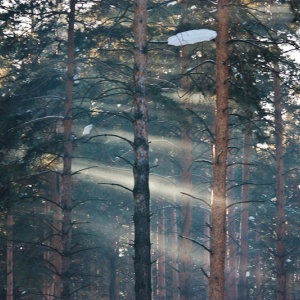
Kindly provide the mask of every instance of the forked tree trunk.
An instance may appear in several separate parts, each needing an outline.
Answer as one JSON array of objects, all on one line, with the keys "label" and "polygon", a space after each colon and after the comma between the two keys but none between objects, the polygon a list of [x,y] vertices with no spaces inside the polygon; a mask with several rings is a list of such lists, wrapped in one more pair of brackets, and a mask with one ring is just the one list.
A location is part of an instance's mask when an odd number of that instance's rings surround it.
[{"label": "forked tree trunk", "polygon": [[[180,281],[180,300],[187,300],[192,298],[192,260],[191,256],[192,242],[188,239],[192,237],[192,205],[189,197],[183,194],[182,201],[182,229],[179,253],[180,269],[179,275]],[[184,120],[184,124],[182,130],[182,188],[184,192],[189,193],[192,187],[192,141],[189,135],[191,124],[191,116],[188,116],[187,120]],[[189,109],[191,105],[189,93],[190,85],[190,79],[185,75],[188,69],[189,51],[189,45],[181,46],[181,70],[182,76],[181,83],[181,87],[183,91],[183,110]]]},{"label": "forked tree trunk", "polygon": [[68,37],[67,60],[66,92],[66,94],[64,109],[64,147],[63,164],[61,208],[62,206],[62,230],[61,234],[62,240],[62,261],[61,284],[62,288],[61,293],[61,299],[68,300],[71,298],[71,278],[70,274],[71,254],[72,230],[72,151],[72,123],[73,125],[72,116],[73,95],[74,75],[74,34],[75,12],[75,6],[76,0],[70,0],[69,4]]},{"label": "forked tree trunk", "polygon": [[249,197],[250,187],[249,183],[250,179],[250,153],[251,145],[250,147],[251,139],[251,124],[249,120],[246,124],[244,135],[243,167],[242,176],[243,181],[242,194],[241,217],[241,226],[240,231],[241,235],[240,256],[239,276],[238,289],[238,299],[242,300],[244,299],[248,299],[248,280],[247,276],[248,260],[248,242],[249,220]]},{"label": "forked tree trunk", "polygon": [[274,97],[275,119],[275,125],[276,147],[275,153],[276,165],[276,184],[277,206],[277,225],[276,229],[277,239],[276,252],[277,286],[277,300],[282,300],[286,299],[286,284],[285,255],[285,203],[284,180],[284,165],[283,160],[284,156],[283,135],[283,126],[282,111],[280,78],[279,77],[280,72],[278,62],[274,62],[274,70],[273,74],[274,78]]},{"label": "forked tree trunk", "polygon": [[149,159],[148,130],[148,109],[146,96],[147,66],[147,0],[136,0],[134,3],[134,24],[133,28],[134,38],[134,141],[133,146],[135,159],[133,168],[134,178],[134,187],[133,191],[134,201],[134,217],[133,215],[135,229],[134,230],[135,234],[134,245],[135,254],[134,258],[135,276],[135,296],[136,300],[146,300],[151,299],[151,256],[150,233],[150,202],[149,179]]},{"label": "forked tree trunk", "polygon": [[211,216],[211,244],[210,267],[210,277],[209,281],[210,287],[210,300],[224,300],[225,278],[226,235],[226,183],[228,134],[228,83],[229,69],[228,65],[229,53],[228,45],[229,35],[229,0],[219,0],[217,4],[217,16],[218,22],[217,29],[216,52],[216,120],[215,139],[213,161],[213,182],[212,193]]},{"label": "forked tree trunk", "polygon": [[7,279],[6,294],[6,300],[13,300],[14,298],[14,283],[13,264],[13,242],[12,237],[13,239],[13,232],[12,234],[13,228],[13,217],[10,211],[9,211],[7,215],[7,266],[7,276],[6,281]]}]

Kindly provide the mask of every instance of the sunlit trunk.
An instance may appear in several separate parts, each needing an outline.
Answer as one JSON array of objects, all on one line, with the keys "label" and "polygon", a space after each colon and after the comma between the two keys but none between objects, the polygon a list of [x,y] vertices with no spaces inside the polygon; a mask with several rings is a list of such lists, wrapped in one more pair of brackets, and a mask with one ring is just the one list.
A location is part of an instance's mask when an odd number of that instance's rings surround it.
[{"label": "sunlit trunk", "polygon": [[229,69],[228,65],[229,53],[228,45],[229,35],[229,0],[219,0],[217,4],[217,17],[218,23],[217,27],[216,50],[216,122],[213,164],[213,182],[212,193],[211,216],[211,244],[210,267],[210,277],[209,281],[210,287],[210,300],[224,300],[225,278],[226,235],[226,186],[227,158],[228,136],[228,83]]},{"label": "sunlit trunk", "polygon": [[7,221],[7,267],[6,265],[7,272],[7,276],[6,281],[7,279],[6,294],[6,300],[13,300],[14,298],[14,283],[13,262],[13,239],[12,241],[13,235],[12,231],[13,229],[13,217],[10,211],[9,213],[8,211],[6,223]]},{"label": "sunlit trunk", "polygon": [[[182,237],[180,243],[179,257],[180,265],[180,271],[179,275],[180,281],[180,299],[183,300],[191,299],[192,295],[192,260],[191,255],[192,243],[188,238],[192,238],[192,205],[189,197],[183,195],[182,200],[182,229],[181,233]],[[187,120],[184,120],[182,131],[182,144],[183,148],[182,155],[182,190],[187,193],[190,193],[192,186],[192,141],[189,135],[189,133],[191,126],[191,116],[188,116]],[[181,86],[183,93],[182,99],[183,105],[182,104],[184,110],[185,110],[191,107],[189,94],[190,86],[190,79],[185,75],[188,69],[189,53],[189,45],[181,46],[181,74],[182,72]]]},{"label": "sunlit trunk", "polygon": [[72,117],[74,74],[74,34],[75,12],[75,6],[76,0],[70,0],[69,7],[70,10],[68,14],[69,17],[68,24],[67,72],[66,77],[66,95],[64,109],[64,148],[63,163],[62,186],[62,195],[61,199],[62,215],[62,230],[61,234],[62,240],[62,261],[61,284],[62,288],[61,293],[61,299],[69,300],[71,297],[71,277],[70,273],[71,257],[72,227],[72,169],[71,171],[72,163]]},{"label": "sunlit trunk", "polygon": [[249,221],[249,197],[250,187],[249,183],[250,179],[250,164],[251,134],[252,134],[250,121],[247,121],[244,134],[244,142],[242,179],[243,183],[242,189],[242,193],[241,216],[241,227],[240,232],[241,236],[240,255],[239,277],[238,288],[238,299],[242,300],[244,299],[248,299],[248,280],[247,276],[248,262],[248,243]]},{"label": "sunlit trunk", "polygon": [[276,229],[277,239],[276,251],[277,285],[277,300],[281,300],[286,299],[286,284],[285,255],[285,203],[284,180],[284,169],[283,156],[284,158],[283,133],[282,106],[281,101],[281,91],[279,73],[280,72],[278,62],[274,62],[274,70],[273,74],[274,78],[274,97],[275,119],[275,125],[276,147],[275,155],[276,163],[276,184],[277,206],[277,225]]},{"label": "sunlit trunk", "polygon": [[135,276],[135,296],[136,300],[146,300],[151,299],[151,255],[150,232],[150,202],[149,179],[149,163],[148,120],[148,109],[146,96],[147,66],[147,0],[136,0],[134,3],[134,24],[133,28],[134,40],[134,130],[134,141],[133,146],[135,159],[133,168],[134,178],[134,187],[133,191],[134,201],[134,221],[135,231],[134,246],[135,254],[134,258]]}]

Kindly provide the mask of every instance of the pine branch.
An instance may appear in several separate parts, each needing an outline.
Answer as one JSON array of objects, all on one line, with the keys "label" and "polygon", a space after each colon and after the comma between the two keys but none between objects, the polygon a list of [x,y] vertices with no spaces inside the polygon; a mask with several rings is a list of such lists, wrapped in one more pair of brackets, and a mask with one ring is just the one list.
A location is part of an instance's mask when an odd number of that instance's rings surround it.
[{"label": "pine branch", "polygon": [[198,200],[204,203],[209,207],[211,207],[210,204],[207,203],[206,200],[199,198],[183,192],[180,193],[183,195],[185,195],[190,197],[196,200]]},{"label": "pine branch", "polygon": [[116,137],[127,142],[128,143],[133,147],[133,142],[121,136],[114,134],[101,134],[93,136],[89,138],[84,142],[88,142],[93,139],[97,137]]},{"label": "pine branch", "polygon": [[186,237],[187,236],[177,235],[180,237],[191,241],[202,247],[209,252],[212,253],[211,249],[207,247],[203,244],[192,238]]},{"label": "pine branch", "polygon": [[29,121],[21,124],[17,126],[11,128],[7,130],[8,132],[17,130],[18,129],[34,123],[50,120],[60,120],[58,119],[62,120],[65,118],[62,116],[45,116],[47,117],[43,117],[32,120]]},{"label": "pine branch", "polygon": [[134,191],[128,188],[123,185],[114,183],[97,183],[100,185],[106,185],[117,186],[122,188],[126,190],[131,192],[132,194],[133,192]]}]

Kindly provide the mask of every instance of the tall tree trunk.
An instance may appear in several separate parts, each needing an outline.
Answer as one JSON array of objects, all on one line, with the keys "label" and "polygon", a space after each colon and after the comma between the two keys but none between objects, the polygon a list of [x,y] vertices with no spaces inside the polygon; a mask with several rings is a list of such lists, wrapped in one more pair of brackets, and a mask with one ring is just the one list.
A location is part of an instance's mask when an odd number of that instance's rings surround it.
[{"label": "tall tree trunk", "polygon": [[277,278],[277,300],[281,300],[286,299],[286,281],[285,258],[285,203],[284,180],[284,167],[283,158],[284,154],[283,139],[283,126],[282,113],[281,94],[281,90],[279,74],[280,72],[278,62],[274,62],[274,70],[273,74],[274,78],[274,96],[275,118],[275,125],[276,147],[275,153],[276,165],[276,183],[277,205],[277,226],[276,230],[277,236],[277,251],[276,256]]},{"label": "tall tree trunk", "polygon": [[13,236],[12,232],[13,228],[13,217],[10,211],[9,211],[7,215],[7,267],[6,265],[7,271],[7,284],[6,289],[7,287],[6,294],[6,300],[13,300],[14,298],[14,285],[13,264],[13,239],[12,241]]},{"label": "tall tree trunk", "polygon": [[229,69],[228,65],[229,53],[228,45],[229,35],[229,0],[218,0],[217,7],[217,17],[218,21],[217,30],[216,53],[216,121],[215,138],[213,164],[213,182],[212,193],[211,216],[211,249],[210,278],[209,282],[210,286],[210,300],[220,300],[224,299],[225,278],[226,235],[226,182],[227,160],[228,136],[228,83]]},{"label": "tall tree trunk", "polygon": [[70,0],[69,6],[68,35],[67,62],[66,94],[64,109],[64,148],[63,163],[62,186],[62,193],[61,202],[63,218],[62,219],[62,261],[61,284],[62,288],[61,299],[69,300],[71,296],[70,268],[71,260],[72,223],[72,169],[71,171],[72,163],[72,115],[73,95],[74,75],[74,34],[75,12],[75,6],[76,0]]},{"label": "tall tree trunk", "polygon": [[[180,265],[180,271],[179,275],[180,281],[180,299],[183,300],[191,299],[192,295],[192,260],[191,255],[192,243],[188,238],[192,238],[192,207],[191,202],[188,196],[183,195],[182,200],[182,238],[180,242],[180,249],[179,253]],[[191,116],[188,116],[187,120],[184,120],[184,123],[182,131],[182,144],[183,148],[182,159],[182,187],[183,191],[189,193],[192,187],[192,173],[191,169],[192,161],[192,141],[189,135],[191,124]],[[183,109],[187,109],[191,107],[189,94],[190,84],[190,79],[185,75],[188,69],[189,51],[189,45],[181,46],[181,70],[182,76],[181,83],[181,87],[183,91]]]},{"label": "tall tree trunk", "polygon": [[133,29],[134,37],[134,113],[134,143],[133,145],[135,158],[133,170],[134,176],[134,187],[133,191],[134,201],[134,214],[135,238],[134,243],[135,255],[134,259],[135,275],[135,296],[137,300],[146,300],[151,299],[151,256],[150,233],[150,202],[149,179],[149,159],[148,130],[148,109],[146,96],[147,66],[147,0],[136,0],[134,3],[134,25]]},{"label": "tall tree trunk", "polygon": [[166,259],[165,250],[165,216],[165,211],[162,203],[162,199],[158,199],[158,207],[157,230],[157,298],[158,300],[162,300],[166,299],[166,272],[165,257]]},{"label": "tall tree trunk", "polygon": [[[251,145],[250,147],[251,139],[251,123],[248,121],[246,124],[244,135],[243,167],[242,176],[243,181],[242,194],[241,217],[241,227],[240,231],[241,235],[240,261],[239,272],[238,295],[238,299],[242,300],[244,299],[248,299],[248,280],[247,276],[248,260],[248,242],[249,220],[249,197],[250,187],[249,183],[250,179],[250,165],[249,167],[250,159],[250,153]],[[248,113],[247,117],[250,115]]]}]

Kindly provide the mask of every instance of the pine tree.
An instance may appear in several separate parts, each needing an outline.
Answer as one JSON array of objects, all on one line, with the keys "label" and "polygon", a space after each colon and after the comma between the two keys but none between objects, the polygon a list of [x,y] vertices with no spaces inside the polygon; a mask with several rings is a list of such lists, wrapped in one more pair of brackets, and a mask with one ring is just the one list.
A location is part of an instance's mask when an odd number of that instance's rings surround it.
[{"label": "pine tree", "polygon": [[224,299],[225,283],[225,264],[226,242],[226,182],[227,158],[228,136],[228,111],[229,107],[228,103],[228,81],[229,69],[228,65],[229,55],[229,49],[228,45],[229,37],[229,2],[219,0],[217,6],[217,16],[218,22],[216,52],[216,121],[213,162],[213,182],[212,193],[211,216],[211,241],[210,282],[210,300]]},{"label": "pine tree", "polygon": [[134,219],[135,233],[134,244],[135,254],[134,258],[135,272],[135,298],[138,300],[147,299],[151,299],[151,278],[150,235],[150,203],[149,180],[149,164],[148,125],[148,113],[146,93],[147,89],[146,85],[147,81],[147,0],[139,0],[135,2],[134,13],[134,23],[133,27],[134,37],[134,102],[134,142],[133,144],[135,159],[133,170],[134,176],[134,187],[133,192],[135,205],[134,212]]}]

